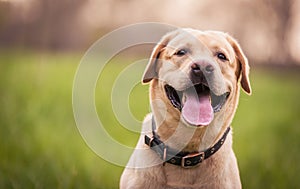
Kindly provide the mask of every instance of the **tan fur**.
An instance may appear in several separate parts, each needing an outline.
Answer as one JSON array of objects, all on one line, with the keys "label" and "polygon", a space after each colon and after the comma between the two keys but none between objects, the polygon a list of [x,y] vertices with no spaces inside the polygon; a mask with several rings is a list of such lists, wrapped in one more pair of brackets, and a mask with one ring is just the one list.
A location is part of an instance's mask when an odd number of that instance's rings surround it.
[{"label": "tan fur", "polygon": [[[157,132],[161,139],[170,147],[176,149],[190,152],[203,151],[216,143],[230,125],[237,107],[240,89],[239,82],[246,93],[251,94],[251,89],[248,75],[249,71],[248,61],[237,42],[227,34],[221,32],[211,31],[201,31],[190,29],[180,29],[165,35],[157,46],[153,50],[150,61],[144,74],[143,81],[145,83],[150,82],[150,98],[153,116],[158,127]],[[164,167],[160,159],[144,142],[144,135],[151,136],[151,115],[148,115],[144,121],[141,137],[131,158],[121,177],[120,188],[124,189],[141,188],[208,188],[212,189],[217,188],[241,188],[239,173],[235,155],[232,149],[232,136],[230,131],[224,144],[219,151],[196,167],[188,169],[166,163]],[[210,88],[217,94],[221,94],[225,92],[230,92],[230,95],[220,112],[215,113],[214,119],[208,126],[202,127],[196,127],[190,126],[182,119],[180,111],[173,107],[166,95],[164,89],[164,84],[170,84],[177,90],[182,90],[192,85],[188,76],[192,61],[205,60],[211,62],[217,69]],[[182,46],[188,47],[191,51],[190,57],[173,57],[174,51]],[[229,61],[223,62],[216,57],[216,53],[222,51],[227,57]],[[146,168],[138,168],[142,165],[154,165]]]}]

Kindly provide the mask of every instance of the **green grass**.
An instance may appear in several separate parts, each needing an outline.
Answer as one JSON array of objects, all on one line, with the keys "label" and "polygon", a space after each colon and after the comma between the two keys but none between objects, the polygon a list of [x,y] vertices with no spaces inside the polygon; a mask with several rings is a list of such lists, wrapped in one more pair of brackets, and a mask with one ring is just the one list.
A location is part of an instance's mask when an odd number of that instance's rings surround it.
[{"label": "green grass", "polygon": [[300,77],[299,70],[287,72],[283,71],[269,71],[253,70],[252,80],[253,90],[253,94],[250,98],[242,95],[240,101],[240,105],[233,124],[235,131],[234,145],[241,169],[241,173],[243,184],[249,188],[300,188],[300,184],[297,180],[300,167],[297,162],[300,158],[300,142],[299,138],[300,134],[300,84],[299,86]]},{"label": "green grass", "polygon": [[[72,111],[72,91],[73,79],[80,60],[80,55],[68,55],[40,53],[1,53],[0,58],[0,102],[1,106],[0,119],[0,188],[117,188],[121,172],[123,168],[106,162],[96,155],[84,142],[76,127]],[[300,168],[298,161],[300,157],[300,113],[300,84],[300,71],[285,72],[261,70],[253,68],[251,78],[253,90],[253,95],[249,97],[242,93],[239,108],[233,123],[234,131],[234,148],[238,159],[242,181],[244,188],[300,188],[299,176]],[[103,78],[100,78],[96,89],[96,104],[100,119],[104,121],[107,130],[114,139],[125,145],[134,146],[138,135],[123,128],[118,122],[110,106],[110,89],[114,79],[129,62],[127,64],[117,63],[109,64],[104,73]],[[140,121],[149,110],[147,86],[137,85],[133,89],[129,99],[130,109],[135,117]],[[112,150],[108,145],[107,150]]]}]

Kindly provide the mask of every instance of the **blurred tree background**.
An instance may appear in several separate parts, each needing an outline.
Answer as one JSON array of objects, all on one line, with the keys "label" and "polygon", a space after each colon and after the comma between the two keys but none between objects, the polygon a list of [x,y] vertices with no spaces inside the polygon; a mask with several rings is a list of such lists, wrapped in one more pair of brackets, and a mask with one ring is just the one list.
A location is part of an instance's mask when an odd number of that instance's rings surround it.
[{"label": "blurred tree background", "polygon": [[122,26],[139,22],[161,22],[171,24],[182,27],[191,27],[204,30],[210,29],[226,31],[236,37],[242,45],[250,58],[254,63],[285,64],[294,64],[299,62],[300,56],[297,50],[300,46],[300,39],[299,35],[300,29],[300,15],[299,11],[300,5],[299,0],[243,0],[241,1],[231,0],[224,2],[218,0],[206,1],[197,1],[193,0],[181,1],[177,0],[173,1],[168,0],[160,2],[156,1],[144,1],[130,0],[126,1],[118,0],[67,0],[63,1],[55,0],[2,0],[0,3],[0,24],[1,28],[0,32],[1,48],[15,47],[51,50],[84,50],[93,42],[106,33]]},{"label": "blurred tree background", "polygon": [[[89,47],[98,39],[109,32],[126,25],[141,22],[159,22],[181,27],[190,27],[203,30],[221,30],[227,32],[237,38],[250,61],[253,92],[251,97],[242,94],[239,108],[233,123],[234,131],[234,146],[239,162],[242,180],[244,188],[300,188],[300,184],[297,179],[300,168],[297,162],[300,158],[300,115],[300,87],[299,83],[300,75],[300,0],[211,0],[202,1],[192,0],[181,1],[177,0],[153,1],[121,0],[0,0],[0,146],[0,188],[117,188],[122,168],[106,162],[91,151],[80,136],[75,124],[72,112],[72,82],[81,58]],[[132,92],[135,99],[145,102],[136,104],[133,99],[131,110],[140,121],[150,109],[147,104],[147,86],[138,85]],[[112,82],[122,70],[119,63],[130,64],[130,59],[124,55],[108,66],[107,74],[102,78],[101,88],[112,88]],[[99,113],[104,115],[106,122],[112,125],[120,125],[115,118],[110,103],[110,94],[103,96],[96,96]],[[117,127],[112,127],[110,132],[116,140],[125,141],[133,147],[139,134],[123,130]],[[146,48],[146,53],[150,55],[151,48]]]}]

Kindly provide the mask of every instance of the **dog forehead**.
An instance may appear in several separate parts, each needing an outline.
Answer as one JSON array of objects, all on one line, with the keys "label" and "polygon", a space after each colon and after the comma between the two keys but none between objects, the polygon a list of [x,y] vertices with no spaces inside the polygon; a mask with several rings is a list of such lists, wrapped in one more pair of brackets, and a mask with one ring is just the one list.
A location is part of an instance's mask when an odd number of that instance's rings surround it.
[{"label": "dog forehead", "polygon": [[170,50],[169,53],[172,53],[174,50],[184,48],[190,49],[193,52],[205,52],[211,54],[215,54],[219,52],[223,53],[228,57],[230,62],[233,63],[235,60],[235,52],[229,41],[227,39],[227,34],[223,32],[210,30],[204,31],[188,28],[184,28],[174,31],[172,38],[167,42],[166,47],[166,48]]},{"label": "dog forehead", "polygon": [[204,31],[187,28],[183,28],[185,29],[180,29],[174,37],[168,42],[167,47],[173,48],[184,47],[195,47],[204,46],[207,48],[212,49],[221,48],[225,48],[229,50],[232,50],[231,46],[229,43],[226,39],[225,33],[217,31]]},{"label": "dog forehead", "polygon": [[181,31],[175,36],[171,39],[167,45],[167,47],[174,48],[184,47],[188,47],[197,46],[197,43],[201,42],[197,38],[197,37],[188,32],[184,31]]},{"label": "dog forehead", "polygon": [[200,33],[202,34],[197,35],[198,39],[202,41],[202,43],[206,44],[207,46],[214,47],[223,47],[230,48],[231,46],[227,40],[225,35],[223,34],[225,33],[214,31],[209,31],[205,32]]}]

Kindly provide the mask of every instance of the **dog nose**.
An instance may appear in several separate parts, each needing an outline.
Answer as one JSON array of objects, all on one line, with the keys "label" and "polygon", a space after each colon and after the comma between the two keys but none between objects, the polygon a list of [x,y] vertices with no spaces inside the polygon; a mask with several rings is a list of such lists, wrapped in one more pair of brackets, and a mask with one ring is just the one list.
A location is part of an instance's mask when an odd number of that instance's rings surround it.
[{"label": "dog nose", "polygon": [[194,63],[191,65],[192,71],[195,75],[199,75],[203,73],[202,72],[199,65],[195,63]]},{"label": "dog nose", "polygon": [[202,62],[200,63],[193,63],[191,66],[192,71],[195,75],[199,76],[203,74],[203,72],[207,73],[208,74],[212,73],[214,71],[214,67],[210,64],[205,62],[204,63]]},{"label": "dog nose", "polygon": [[205,67],[205,71],[208,73],[212,73],[214,71],[214,67],[210,64]]}]

